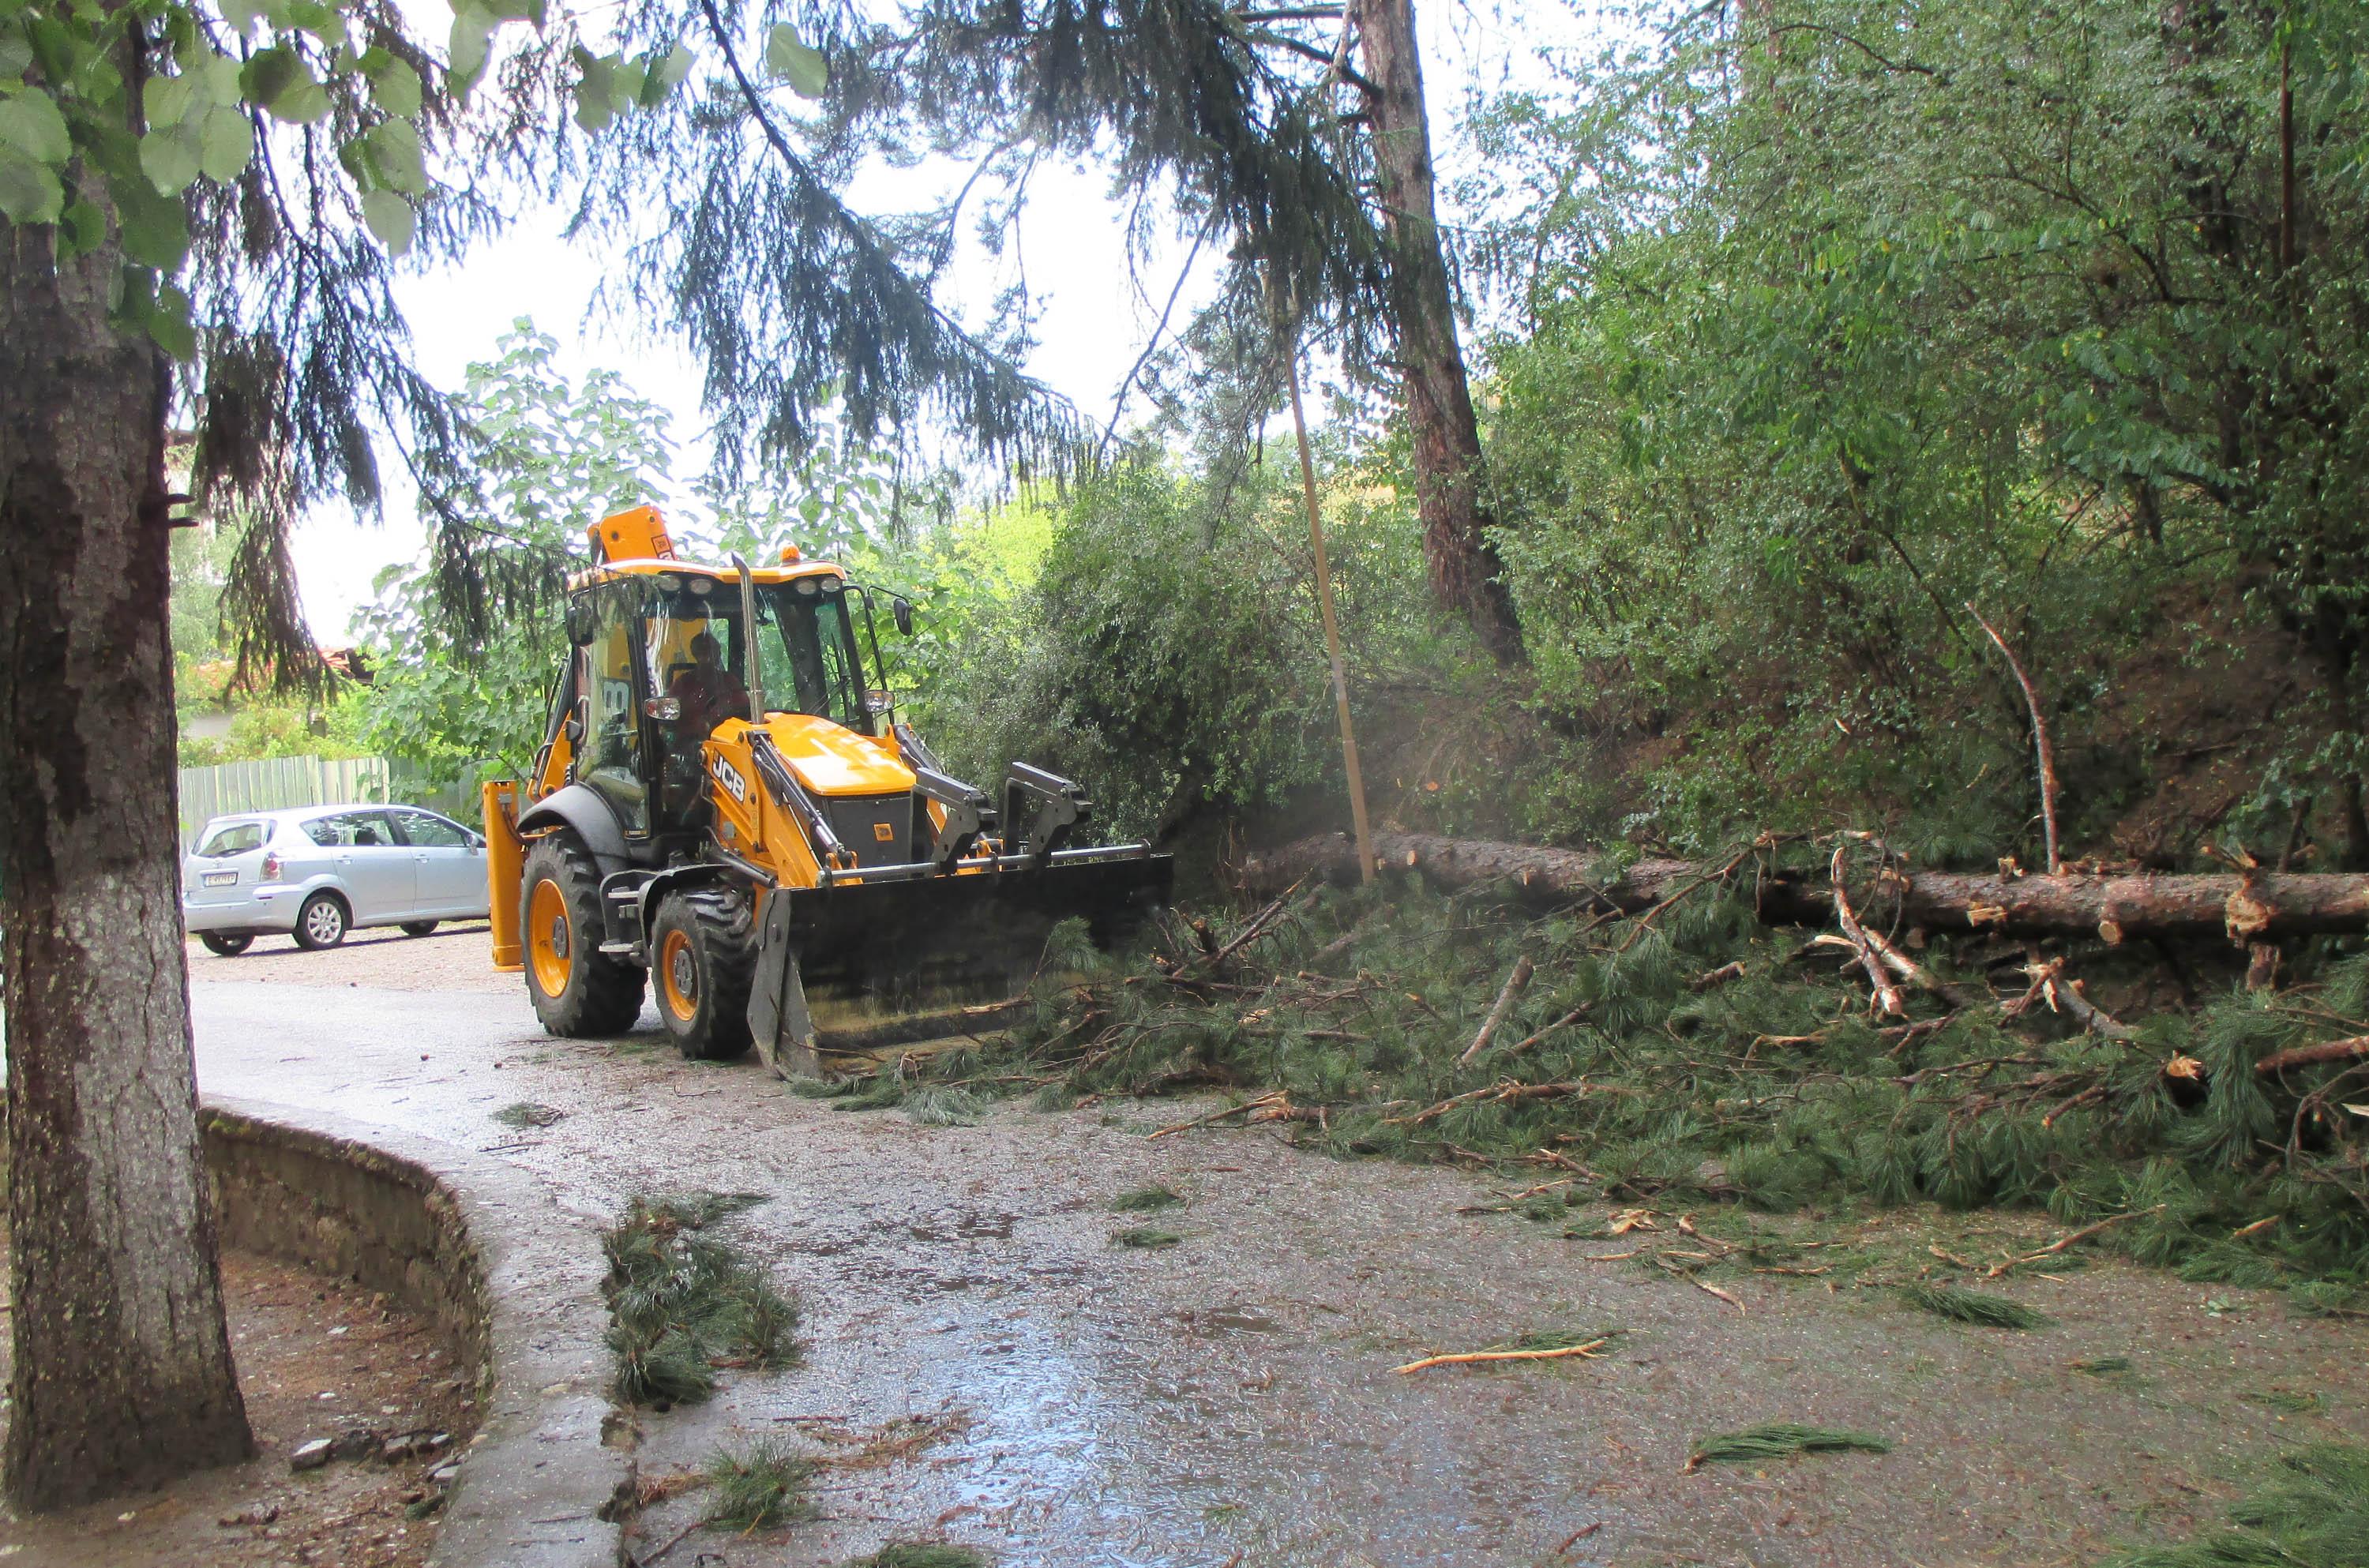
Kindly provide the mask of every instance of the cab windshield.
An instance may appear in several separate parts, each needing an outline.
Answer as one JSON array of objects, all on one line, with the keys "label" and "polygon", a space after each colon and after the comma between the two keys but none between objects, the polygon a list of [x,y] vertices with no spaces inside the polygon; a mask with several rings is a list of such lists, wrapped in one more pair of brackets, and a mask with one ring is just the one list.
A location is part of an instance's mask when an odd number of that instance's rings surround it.
[{"label": "cab windshield", "polygon": [[[834,577],[808,577],[756,588],[758,671],[766,709],[810,714],[868,735],[875,727],[865,702],[865,680],[842,583]],[[728,579],[686,577],[677,589],[658,588],[645,624],[644,644],[652,690],[682,703],[685,718],[711,723],[727,716],[748,716],[748,647],[738,583]]]}]

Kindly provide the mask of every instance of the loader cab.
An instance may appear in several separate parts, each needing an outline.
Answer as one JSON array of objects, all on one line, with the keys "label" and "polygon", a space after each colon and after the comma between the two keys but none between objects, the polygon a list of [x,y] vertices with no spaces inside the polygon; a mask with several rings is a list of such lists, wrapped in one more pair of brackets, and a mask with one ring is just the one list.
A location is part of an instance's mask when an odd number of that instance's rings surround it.
[{"label": "loader cab", "polygon": [[629,840],[647,843],[705,828],[704,744],[716,722],[749,717],[748,685],[752,648],[766,710],[804,712],[864,735],[886,734],[887,716],[871,698],[846,581],[834,568],[810,568],[754,585],[755,626],[747,624],[736,575],[670,566],[669,570],[617,572],[578,589],[570,600],[566,621],[577,653],[555,727],[573,743],[575,778],[607,802]]}]

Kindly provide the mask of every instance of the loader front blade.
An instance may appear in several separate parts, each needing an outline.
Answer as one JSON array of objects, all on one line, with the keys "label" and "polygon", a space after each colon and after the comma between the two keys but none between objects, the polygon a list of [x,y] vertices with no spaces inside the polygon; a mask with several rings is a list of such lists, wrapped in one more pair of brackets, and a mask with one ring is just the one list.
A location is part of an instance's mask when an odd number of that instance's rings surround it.
[{"label": "loader front blade", "polygon": [[826,1056],[880,1050],[921,1040],[983,1033],[1013,1021],[1017,1000],[1045,964],[1048,936],[1064,919],[1083,918],[1093,944],[1107,951],[1130,940],[1168,895],[1173,863],[1165,855],[1132,854],[892,880],[866,880],[812,889],[777,890],[767,897],[750,1019],[761,1053],[784,1076],[814,1074]]}]

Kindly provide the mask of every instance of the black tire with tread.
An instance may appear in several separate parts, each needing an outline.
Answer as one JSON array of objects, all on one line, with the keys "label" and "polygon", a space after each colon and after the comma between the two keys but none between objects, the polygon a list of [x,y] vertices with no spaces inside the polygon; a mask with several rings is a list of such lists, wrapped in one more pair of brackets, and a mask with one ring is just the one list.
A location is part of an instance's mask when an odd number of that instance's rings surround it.
[{"label": "black tire with tread", "polygon": [[434,919],[404,922],[399,927],[405,935],[416,938],[428,936],[437,929],[440,922]]},{"label": "black tire with tread", "polygon": [[[351,930],[351,911],[339,896],[323,889],[308,897],[300,907],[292,935],[297,946],[307,951],[319,951],[333,948],[342,944]],[[338,909],[340,918],[335,936],[325,940],[315,935],[311,929],[314,909],[326,903]]]},{"label": "black tire with tread", "polygon": [[687,1060],[730,1060],[746,1054],[753,1043],[747,1014],[759,944],[759,933],[748,892],[737,887],[718,884],[688,888],[666,896],[651,929],[650,950],[655,959],[664,949],[668,931],[679,929],[689,934],[691,957],[697,967],[696,1013],[688,1022],[677,1016],[669,1000],[664,977],[657,977],[658,1019]]},{"label": "black tire with tread", "polygon": [[562,829],[532,841],[523,861],[520,890],[521,931],[526,931],[533,889],[542,880],[552,880],[560,890],[568,915],[570,967],[566,987],[558,997],[547,997],[540,987],[531,955],[525,966],[524,982],[540,1023],[548,1034],[562,1037],[597,1037],[625,1034],[632,1029],[640,1013],[646,974],[639,967],[601,953],[600,877],[594,858],[574,832]]},{"label": "black tire with tread", "polygon": [[199,933],[200,940],[207,949],[218,956],[230,957],[243,954],[252,944],[255,936],[250,933],[228,933],[209,932]]}]

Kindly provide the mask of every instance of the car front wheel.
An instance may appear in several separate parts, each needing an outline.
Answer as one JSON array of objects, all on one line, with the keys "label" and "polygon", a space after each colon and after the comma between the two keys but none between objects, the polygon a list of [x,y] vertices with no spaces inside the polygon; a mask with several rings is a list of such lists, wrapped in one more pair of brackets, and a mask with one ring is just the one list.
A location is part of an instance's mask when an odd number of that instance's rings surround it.
[{"label": "car front wheel", "polygon": [[227,957],[238,956],[247,950],[254,939],[252,933],[235,933],[211,932],[200,933],[200,939],[205,947],[218,956]]},{"label": "car front wheel", "polygon": [[407,936],[416,938],[428,936],[437,929],[439,921],[431,920],[403,922],[399,929]]},{"label": "car front wheel", "polygon": [[335,894],[324,891],[314,894],[302,905],[292,935],[298,946],[308,951],[334,948],[344,941],[348,928],[348,916],[345,905]]}]

